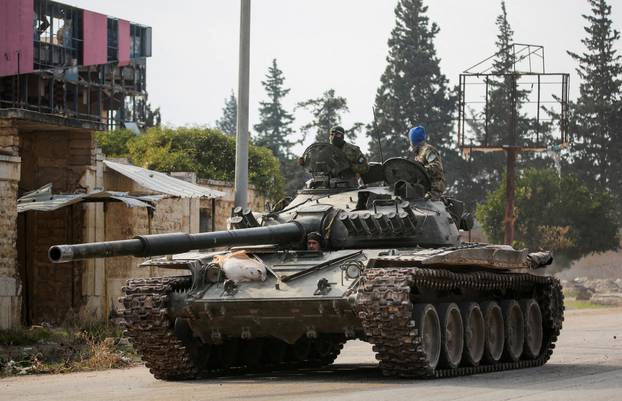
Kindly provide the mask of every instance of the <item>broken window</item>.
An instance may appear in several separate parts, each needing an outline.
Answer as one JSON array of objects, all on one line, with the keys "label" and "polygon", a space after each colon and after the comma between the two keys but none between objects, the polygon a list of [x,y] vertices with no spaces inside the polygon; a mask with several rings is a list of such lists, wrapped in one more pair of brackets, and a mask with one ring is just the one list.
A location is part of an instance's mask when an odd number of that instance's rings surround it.
[{"label": "broken window", "polygon": [[67,5],[46,0],[34,0],[34,32],[35,68],[57,67],[77,65],[81,63],[82,43],[82,14],[81,10]]}]

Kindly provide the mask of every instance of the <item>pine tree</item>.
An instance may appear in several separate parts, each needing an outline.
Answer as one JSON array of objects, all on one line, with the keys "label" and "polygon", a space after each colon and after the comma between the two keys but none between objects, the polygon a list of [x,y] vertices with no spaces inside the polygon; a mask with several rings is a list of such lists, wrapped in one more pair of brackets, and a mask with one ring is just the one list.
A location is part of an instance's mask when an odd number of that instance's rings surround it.
[{"label": "pine tree", "polygon": [[409,151],[408,132],[411,127],[418,125],[425,126],[429,134],[431,143],[441,151],[446,163],[457,160],[457,154],[451,146],[451,135],[453,128],[453,115],[455,108],[455,96],[449,87],[447,78],[440,70],[440,62],[433,42],[440,29],[435,23],[431,23],[427,14],[428,7],[423,5],[422,0],[400,0],[395,9],[396,25],[388,42],[389,50],[387,58],[387,66],[381,78],[381,84],[376,93],[374,122],[368,127],[370,154],[371,159],[380,159],[379,154],[378,137],[380,137],[384,157],[405,156]]},{"label": "pine tree", "polygon": [[[335,89],[329,89],[323,93],[321,97],[307,100],[298,104],[298,107],[304,108],[310,111],[313,117],[312,121],[302,127],[304,133],[315,132],[315,142],[328,142],[330,128],[341,124],[342,120],[342,114],[349,111],[345,97],[335,96]],[[355,139],[357,132],[362,124],[358,123],[351,129],[346,130],[348,139],[351,140]]]},{"label": "pine tree", "polygon": [[283,87],[285,78],[282,71],[278,68],[276,59],[274,59],[262,84],[266,91],[269,101],[262,101],[259,108],[260,118],[260,123],[253,126],[257,132],[256,145],[268,147],[281,161],[291,157],[291,147],[300,141],[291,141],[292,130],[291,125],[294,120],[293,116],[283,108],[282,99],[289,94],[290,90]]},{"label": "pine tree", "polygon": [[237,100],[233,91],[232,91],[230,96],[225,99],[225,105],[222,110],[222,115],[220,119],[216,121],[216,128],[225,133],[229,135],[235,136],[237,129]]},{"label": "pine tree", "polygon": [[620,79],[622,72],[621,56],[617,52],[616,47],[621,33],[613,28],[611,17],[611,6],[604,0],[589,0],[592,15],[582,15],[588,24],[585,28],[587,35],[582,41],[585,51],[581,54],[567,52],[579,65],[577,72],[582,81],[580,85],[580,95],[576,102],[571,105],[571,122],[572,130],[576,135],[572,149],[573,159],[572,168],[589,186],[604,188],[613,192],[618,198],[622,197],[622,83]]}]

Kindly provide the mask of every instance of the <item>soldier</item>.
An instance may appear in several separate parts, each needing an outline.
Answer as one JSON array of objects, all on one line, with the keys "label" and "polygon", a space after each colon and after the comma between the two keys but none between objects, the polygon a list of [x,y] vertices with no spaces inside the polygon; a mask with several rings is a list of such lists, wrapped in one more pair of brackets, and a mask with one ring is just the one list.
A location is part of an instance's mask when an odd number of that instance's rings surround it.
[{"label": "soldier", "polygon": [[409,138],[412,146],[414,158],[417,162],[421,163],[425,168],[431,180],[431,188],[430,195],[432,200],[439,200],[443,194],[446,186],[445,181],[442,161],[438,150],[433,146],[426,142],[427,136],[426,130],[422,126],[418,126],[409,130]]},{"label": "soldier", "polygon": [[331,127],[329,139],[331,144],[341,149],[344,153],[350,163],[352,171],[360,176],[369,170],[368,164],[366,159],[359,147],[345,142],[344,135],[345,137],[345,131],[341,126],[336,126],[332,128]]},{"label": "soldier", "polygon": [[322,238],[320,233],[316,232],[310,232],[307,236],[307,242],[306,246],[308,251],[317,251],[315,252],[321,251],[321,244]]}]

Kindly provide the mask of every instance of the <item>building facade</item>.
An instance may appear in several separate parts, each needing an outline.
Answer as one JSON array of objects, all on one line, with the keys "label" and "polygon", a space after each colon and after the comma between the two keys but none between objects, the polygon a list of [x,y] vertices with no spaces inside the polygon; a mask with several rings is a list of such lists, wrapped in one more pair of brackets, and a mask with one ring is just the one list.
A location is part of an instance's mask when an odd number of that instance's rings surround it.
[{"label": "building facade", "polygon": [[51,265],[47,259],[47,247],[52,244],[104,239],[103,234],[95,228],[102,217],[104,204],[76,205],[51,212],[37,212],[17,213],[17,198],[51,182],[56,192],[68,194],[93,191],[104,186],[102,166],[98,167],[94,132],[124,125],[144,126],[146,111],[146,59],[151,53],[151,28],[131,22],[47,0],[0,0],[0,228],[0,328],[9,328],[61,315],[65,311],[84,304],[85,294],[96,291],[84,278],[102,274],[97,262],[59,267]]}]

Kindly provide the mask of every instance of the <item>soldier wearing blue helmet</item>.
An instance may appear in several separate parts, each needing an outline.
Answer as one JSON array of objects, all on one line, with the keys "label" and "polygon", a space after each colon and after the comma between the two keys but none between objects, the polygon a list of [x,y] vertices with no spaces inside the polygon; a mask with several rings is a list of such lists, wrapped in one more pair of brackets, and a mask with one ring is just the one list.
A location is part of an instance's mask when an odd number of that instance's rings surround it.
[{"label": "soldier wearing blue helmet", "polygon": [[409,139],[412,146],[413,154],[415,160],[424,166],[431,180],[431,188],[430,197],[434,200],[439,200],[445,191],[446,186],[445,181],[442,161],[438,150],[427,142],[427,134],[425,128],[421,126],[413,127],[409,132]]}]

